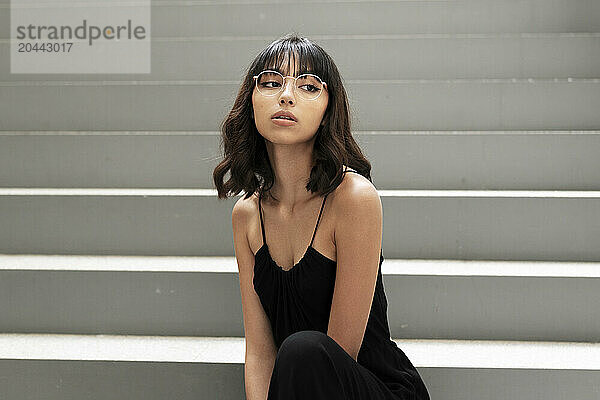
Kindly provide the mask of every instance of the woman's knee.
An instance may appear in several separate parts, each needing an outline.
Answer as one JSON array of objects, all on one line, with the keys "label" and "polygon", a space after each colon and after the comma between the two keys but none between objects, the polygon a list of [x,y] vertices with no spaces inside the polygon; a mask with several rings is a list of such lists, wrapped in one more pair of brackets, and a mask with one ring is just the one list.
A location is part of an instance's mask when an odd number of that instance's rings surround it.
[{"label": "woman's knee", "polygon": [[325,343],[329,337],[326,334],[320,331],[312,330],[302,330],[294,333],[288,336],[282,343],[277,354],[277,358],[284,362],[310,362],[316,357],[321,357],[326,351]]},{"label": "woman's knee", "polygon": [[316,330],[305,330],[296,332],[288,336],[281,344],[276,358],[269,389],[269,397],[277,398],[302,399],[324,398],[331,399],[344,398],[344,389],[338,375],[328,340],[333,340],[324,333]]}]

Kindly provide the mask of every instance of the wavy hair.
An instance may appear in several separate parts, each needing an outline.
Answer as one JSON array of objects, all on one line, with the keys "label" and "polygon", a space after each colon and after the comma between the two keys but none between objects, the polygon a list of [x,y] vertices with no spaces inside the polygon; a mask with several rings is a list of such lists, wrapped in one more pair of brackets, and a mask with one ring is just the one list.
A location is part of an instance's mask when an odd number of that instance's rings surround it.
[{"label": "wavy hair", "polygon": [[[313,151],[313,163],[306,189],[323,195],[330,193],[343,181],[343,165],[349,166],[370,180],[371,164],[365,157],[352,136],[348,100],[342,79],[332,58],[317,44],[296,34],[289,34],[276,40],[259,53],[248,68],[232,108],[220,126],[221,140],[220,148],[223,154],[223,158],[213,171],[213,180],[217,190],[219,199],[224,199],[231,195],[236,195],[244,190],[246,199],[255,193],[272,196],[269,192],[274,182],[274,173],[268,155],[264,139],[258,131],[253,119],[252,96],[254,88],[254,76],[266,69],[281,68],[287,54],[288,63],[298,58],[299,73],[314,73],[327,83],[329,99],[322,122],[317,131]],[[225,175],[229,170],[230,178],[224,182]]]}]

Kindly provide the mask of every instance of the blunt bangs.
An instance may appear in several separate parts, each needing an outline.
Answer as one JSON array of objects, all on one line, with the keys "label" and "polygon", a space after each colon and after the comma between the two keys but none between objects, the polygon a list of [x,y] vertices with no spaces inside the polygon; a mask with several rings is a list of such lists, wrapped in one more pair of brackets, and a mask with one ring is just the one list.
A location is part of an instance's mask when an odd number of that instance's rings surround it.
[{"label": "blunt bangs", "polygon": [[258,56],[253,73],[255,75],[264,70],[275,70],[285,76],[290,75],[295,65],[299,68],[294,75],[295,77],[305,73],[310,73],[316,75],[329,85],[330,76],[329,72],[327,56],[318,46],[303,38],[296,40],[278,40],[273,42]]}]

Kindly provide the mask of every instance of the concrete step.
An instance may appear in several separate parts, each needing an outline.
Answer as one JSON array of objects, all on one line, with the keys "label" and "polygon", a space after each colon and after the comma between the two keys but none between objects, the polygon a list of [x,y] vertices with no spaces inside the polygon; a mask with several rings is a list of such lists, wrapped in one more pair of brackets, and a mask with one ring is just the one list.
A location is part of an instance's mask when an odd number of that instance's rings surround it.
[{"label": "concrete step", "polygon": [[[354,133],[355,138],[372,163],[371,175],[374,183],[379,189],[536,190],[600,190],[600,131],[359,131]],[[0,132],[0,187],[108,188],[213,188],[212,172],[218,163],[220,133],[215,131],[185,132],[161,131],[157,132],[91,131],[17,131],[13,132]]]},{"label": "concrete step", "polygon": [[[356,128],[360,130],[394,130],[400,126],[408,130],[565,130],[593,130],[600,126],[600,79],[570,79],[552,80],[533,79],[479,80],[381,81],[357,82],[349,81],[347,87]],[[0,101],[7,106],[0,109],[0,130],[213,130],[221,123],[234,99],[239,82],[175,81],[134,82],[129,81],[85,82],[23,82],[3,82]],[[385,98],[389,107],[381,107],[380,98]],[[62,98],[60,102],[52,101],[58,97]]]},{"label": "concrete step", "polygon": [[[422,33],[457,33],[474,32],[487,33],[510,32],[600,32],[600,6],[596,0],[531,0],[509,1],[477,0],[457,1],[422,0],[418,1],[322,1],[308,5],[301,1],[291,1],[281,2],[273,0],[181,1],[163,1],[152,1],[152,35],[156,37],[171,36],[239,36],[241,40],[249,34],[266,36],[272,40],[283,32],[298,31],[309,36],[322,35],[367,34]],[[9,38],[9,0],[0,0],[0,38]]]},{"label": "concrete step", "polygon": [[[68,189],[42,188],[1,188],[0,194],[0,254],[174,255],[183,256],[233,255],[231,211],[238,196],[219,201],[215,190],[205,189]],[[600,193],[596,191],[510,191],[380,190],[384,213],[383,253],[386,258],[425,259],[556,261],[600,261]]]},{"label": "concrete step", "polygon": [[[81,336],[76,335],[0,334],[0,372],[4,378],[3,398],[9,400],[28,398],[53,400],[122,398],[135,399],[244,399],[244,359],[245,343],[244,338],[213,337]],[[550,400],[594,399],[600,394],[600,344],[542,342],[407,340],[393,340],[407,355],[425,382],[432,399],[450,400],[465,399],[498,400],[512,398],[531,400],[542,398]]]},{"label": "concrete step", "polygon": [[[244,336],[237,264],[234,257],[178,257],[1,255],[0,260],[0,332],[25,333],[129,334],[139,335],[212,336]],[[598,342],[600,327],[600,281],[600,263],[421,260],[385,259],[382,266],[383,281],[388,303],[388,317],[392,336],[398,338]]]},{"label": "concrete step", "polygon": [[[346,81],[354,128],[358,130],[396,130],[400,127],[405,130],[597,130],[600,123],[600,79],[575,79],[515,79],[400,80]],[[233,104],[239,85],[238,81],[114,81],[31,81],[3,82],[0,91],[0,130],[191,130],[216,130]]]},{"label": "concrete step", "polygon": [[[369,35],[357,38],[353,35],[344,35],[330,39],[319,40],[319,44],[325,48],[335,61],[345,80],[447,79],[558,78],[597,78],[600,67],[600,33],[430,34]],[[225,40],[221,38],[203,37],[152,38],[151,47],[152,63],[151,74],[10,74],[10,63],[0,64],[0,82],[15,81],[114,81],[138,80],[143,81],[185,80],[241,81],[244,76],[244,68],[271,40],[251,36],[242,40]],[[10,59],[10,41],[5,39],[0,41],[0,58]]]}]

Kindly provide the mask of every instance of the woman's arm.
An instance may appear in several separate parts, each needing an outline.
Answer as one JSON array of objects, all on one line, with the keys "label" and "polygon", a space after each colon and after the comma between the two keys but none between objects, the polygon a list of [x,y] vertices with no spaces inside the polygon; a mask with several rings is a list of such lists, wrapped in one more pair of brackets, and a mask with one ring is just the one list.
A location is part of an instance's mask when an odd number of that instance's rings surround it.
[{"label": "woman's arm", "polygon": [[339,187],[340,191],[336,195],[336,212],[334,234],[336,246],[337,270],[327,334],[335,340],[356,361],[361,347],[373,299],[380,260],[383,216],[382,205],[376,188],[364,177],[351,174],[353,179],[347,176]]},{"label": "woman's arm", "polygon": [[269,320],[253,287],[254,263],[254,255],[247,240],[247,228],[255,215],[258,219],[258,214],[254,209],[251,198],[245,200],[241,197],[235,204],[232,213],[232,223],[235,254],[238,263],[239,277],[244,325],[246,350],[245,355],[245,387],[247,400],[266,400],[274,363],[277,352]]},{"label": "woman's arm", "polygon": [[274,358],[273,360],[254,357],[250,358],[246,357],[245,368],[245,382],[246,400],[266,400],[267,396],[274,363]]}]

